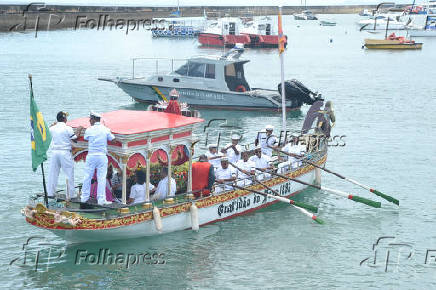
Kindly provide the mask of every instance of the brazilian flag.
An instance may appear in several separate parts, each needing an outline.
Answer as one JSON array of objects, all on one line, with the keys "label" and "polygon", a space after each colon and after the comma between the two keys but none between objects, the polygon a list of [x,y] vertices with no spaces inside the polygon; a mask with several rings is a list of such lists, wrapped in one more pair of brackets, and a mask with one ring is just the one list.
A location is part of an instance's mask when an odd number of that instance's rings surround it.
[{"label": "brazilian flag", "polygon": [[50,145],[51,139],[51,135],[46,124],[45,124],[43,116],[41,112],[40,112],[34,99],[33,93],[32,82],[31,76],[29,76],[30,80],[30,109],[31,131],[31,138],[32,160],[32,167],[33,171],[36,171],[38,166],[47,159],[47,151]]}]

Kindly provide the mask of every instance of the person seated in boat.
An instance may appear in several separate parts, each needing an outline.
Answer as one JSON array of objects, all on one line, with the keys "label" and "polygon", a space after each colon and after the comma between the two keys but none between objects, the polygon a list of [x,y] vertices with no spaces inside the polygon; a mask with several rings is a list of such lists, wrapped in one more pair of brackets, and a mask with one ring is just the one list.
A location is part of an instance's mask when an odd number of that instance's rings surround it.
[{"label": "person seated in boat", "polygon": [[234,133],[231,137],[231,143],[227,144],[221,151],[221,153],[226,154],[224,155],[228,158],[229,162],[234,163],[238,162],[240,160],[241,156],[242,147],[238,144],[240,139],[240,136]]},{"label": "person seated in boat", "polygon": [[[306,153],[306,145],[301,144],[300,145],[298,136],[292,136],[291,138],[291,142],[290,142],[284,146],[281,150],[287,153],[302,156]],[[278,173],[283,173],[288,171],[291,169],[295,169],[302,165],[302,161],[294,156],[284,155],[286,156],[281,157],[282,162],[278,164]]]},{"label": "person seated in boat", "polygon": [[[113,169],[112,165],[109,165],[107,171],[105,187],[105,190],[106,200],[112,202],[115,200],[113,196],[112,189],[111,181],[113,173]],[[95,169],[93,177],[91,181],[91,191],[90,196],[93,198],[97,199],[97,194],[99,186],[97,178],[97,169]]]},{"label": "person seated in boat", "polygon": [[121,198],[122,196],[122,171],[120,168],[116,168],[115,171],[116,171],[113,175],[111,180],[112,190],[113,195],[117,198]]},{"label": "person seated in boat", "polygon": [[231,185],[232,182],[236,180],[236,173],[233,168],[229,166],[228,158],[226,157],[222,157],[221,160],[221,164],[219,168],[215,171],[216,178],[215,193],[218,193],[227,190],[232,190],[233,188]]},{"label": "person seated in boat", "polygon": [[271,125],[267,125],[264,130],[261,131],[258,135],[255,141],[255,146],[256,146],[260,145],[262,153],[269,156],[270,158],[272,155],[273,149],[271,148],[277,148],[276,144],[278,143],[277,139],[273,134],[274,127]]},{"label": "person seated in boat", "polygon": [[[147,201],[146,194],[146,173],[141,169],[136,171],[135,175],[136,179],[136,184],[131,187],[128,202],[128,204],[137,203],[142,203]],[[149,184],[149,188],[150,194],[154,193],[156,189],[154,185],[150,183]]]},{"label": "person seated in boat", "polygon": [[199,161],[192,164],[192,190],[195,197],[198,198],[201,196],[209,196],[215,181],[215,172],[214,168],[208,161],[208,157],[204,154],[199,157]]},{"label": "person seated in boat", "polygon": [[[255,150],[254,151],[255,155],[251,156],[248,160],[254,163],[256,169],[260,169],[268,171],[268,170],[272,170],[274,169],[272,165],[270,164],[271,160],[269,156],[262,153],[262,150],[260,146],[257,146]],[[257,171],[256,178],[259,180],[267,179],[271,176],[269,173],[265,172],[261,172]]]},{"label": "person seated in boat", "polygon": [[152,198],[152,200],[162,200],[170,197],[174,197],[177,189],[176,187],[176,183],[174,178],[170,178],[170,191],[168,194],[168,169],[167,167],[163,167],[161,171],[161,179],[159,183]]},{"label": "person seated in boat", "polygon": [[255,175],[255,169],[256,165],[251,161],[249,159],[249,155],[247,151],[243,151],[245,152],[241,152],[242,159],[238,161],[235,165],[238,167],[237,170],[237,185],[240,186],[246,186],[252,184],[251,176]]},{"label": "person seated in boat", "polygon": [[211,163],[215,170],[220,167],[220,160],[222,156],[222,155],[217,152],[217,144],[209,144],[208,149],[209,150],[206,154],[207,157],[210,163]]},{"label": "person seated in boat", "polygon": [[177,90],[175,89],[174,89],[170,91],[169,96],[170,100],[167,107],[164,111],[164,112],[169,113],[180,115],[181,115],[181,110],[180,105],[178,101],[179,97],[179,94]]}]

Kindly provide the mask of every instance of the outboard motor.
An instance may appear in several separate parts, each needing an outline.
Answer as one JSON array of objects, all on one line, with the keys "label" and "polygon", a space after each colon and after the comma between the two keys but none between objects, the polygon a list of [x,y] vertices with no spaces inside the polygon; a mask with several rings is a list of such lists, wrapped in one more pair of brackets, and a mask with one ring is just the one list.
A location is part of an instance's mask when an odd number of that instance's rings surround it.
[{"label": "outboard motor", "polygon": [[[300,104],[300,105],[304,103],[310,105],[319,100],[323,100],[320,93],[313,92],[296,79],[291,79],[293,80],[288,80],[284,82],[285,86],[285,97],[287,100],[291,100]],[[281,82],[278,86],[278,90],[281,95]]]}]

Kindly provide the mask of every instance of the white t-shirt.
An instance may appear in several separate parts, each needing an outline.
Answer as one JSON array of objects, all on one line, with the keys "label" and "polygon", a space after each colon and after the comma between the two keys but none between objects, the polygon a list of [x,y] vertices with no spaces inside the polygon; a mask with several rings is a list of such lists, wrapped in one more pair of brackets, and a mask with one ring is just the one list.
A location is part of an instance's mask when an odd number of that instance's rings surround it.
[{"label": "white t-shirt", "polygon": [[170,192],[171,193],[167,194],[168,190],[168,176],[167,176],[161,180],[158,184],[157,188],[153,196],[153,199],[156,200],[160,200],[164,199],[168,197],[172,197],[175,195],[176,191],[176,183],[174,178],[171,178],[171,185]]},{"label": "white t-shirt", "polygon": [[[234,168],[229,165],[226,169],[223,169],[220,165],[219,167],[215,172],[215,176],[216,180],[223,179],[229,179],[235,176],[236,174]],[[230,182],[226,182],[226,184],[224,188],[225,190],[229,190],[232,189],[232,186],[227,184],[232,183]]]},{"label": "white t-shirt", "polygon": [[[133,203],[138,203],[145,202],[146,200],[146,185],[145,183],[143,184],[136,184],[131,187],[130,195],[131,196],[129,197],[134,199]],[[149,189],[150,191],[154,189],[155,188],[153,184],[149,183]]]},{"label": "white t-shirt", "polygon": [[273,135],[267,136],[267,134],[263,132],[258,134],[259,145],[261,146],[262,154],[265,154],[269,156],[272,156],[272,152],[273,150],[267,146],[274,146],[277,142],[277,138]]},{"label": "white t-shirt", "polygon": [[84,135],[84,139],[88,141],[88,155],[106,155],[107,151],[107,141],[112,141],[115,137],[111,132],[109,128],[106,127],[98,122],[95,123],[95,124],[87,129],[86,130]]},{"label": "white t-shirt", "polygon": [[264,169],[265,168],[269,167],[269,163],[271,160],[271,158],[269,156],[265,155],[262,154],[260,159],[257,155],[255,155],[250,157],[249,160],[250,161],[254,163],[256,168]]},{"label": "white t-shirt", "polygon": [[233,148],[231,143],[229,143],[223,148],[228,148],[226,154],[227,157],[229,162],[234,163],[238,162],[240,160],[241,156],[242,147],[238,144],[235,146],[237,151],[240,153],[238,154],[236,154]]},{"label": "white t-shirt", "polygon": [[[295,145],[291,143],[286,144],[282,149],[282,151],[298,155],[304,155],[306,151],[306,146],[301,144]],[[295,162],[297,160],[296,158],[291,156],[287,156],[287,161]]]},{"label": "white t-shirt", "polygon": [[[215,158],[217,159],[210,159],[209,162],[214,168],[219,168],[221,165],[220,158]],[[209,158],[207,159],[218,156],[222,156],[221,154],[217,153],[211,153],[209,150],[205,155]]]},{"label": "white t-shirt", "polygon": [[71,140],[77,139],[77,137],[74,132],[72,127],[68,126],[63,122],[59,122],[55,125],[49,128],[51,136],[52,136],[51,149],[54,150],[71,150]]},{"label": "white t-shirt", "polygon": [[[240,169],[251,172],[253,169],[254,171],[256,166],[255,163],[249,160],[248,159],[246,163],[245,161],[241,159],[236,164]],[[250,177],[251,176],[244,173],[237,169],[237,177],[238,179],[242,179]]]}]

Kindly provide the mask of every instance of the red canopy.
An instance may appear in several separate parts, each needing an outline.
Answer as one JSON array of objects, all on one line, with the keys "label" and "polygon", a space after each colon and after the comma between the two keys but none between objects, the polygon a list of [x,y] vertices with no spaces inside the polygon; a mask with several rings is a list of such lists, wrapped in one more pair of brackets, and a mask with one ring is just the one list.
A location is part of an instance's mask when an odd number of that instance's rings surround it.
[{"label": "red canopy", "polygon": [[[143,111],[121,110],[117,111],[108,112],[102,114],[102,123],[113,132],[111,133],[125,135],[136,134],[160,130],[181,127],[205,121],[203,119],[161,112],[153,111]],[[81,126],[85,128],[90,127],[89,117],[83,117],[68,122],[68,125],[74,128]]]}]

